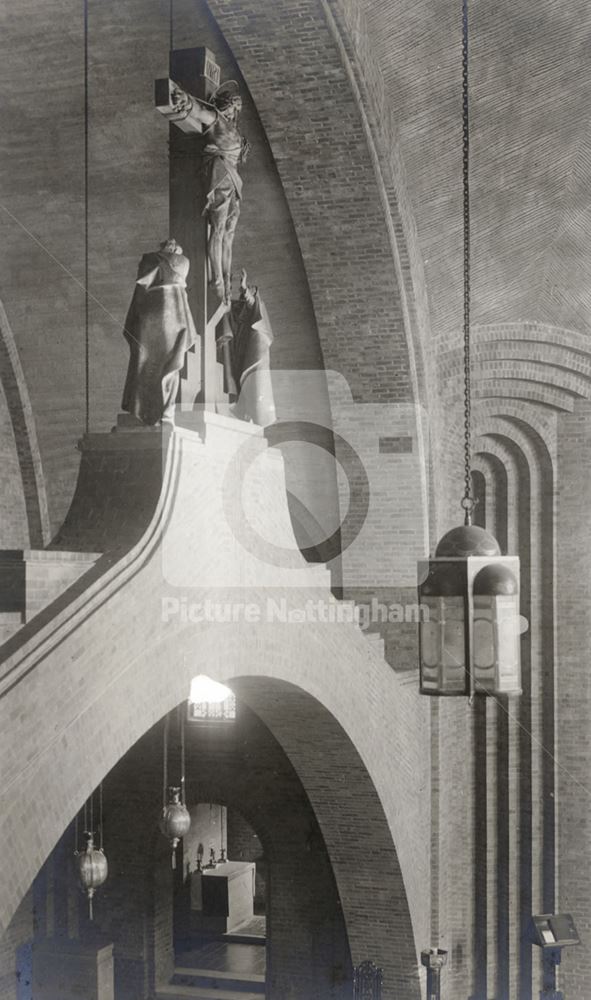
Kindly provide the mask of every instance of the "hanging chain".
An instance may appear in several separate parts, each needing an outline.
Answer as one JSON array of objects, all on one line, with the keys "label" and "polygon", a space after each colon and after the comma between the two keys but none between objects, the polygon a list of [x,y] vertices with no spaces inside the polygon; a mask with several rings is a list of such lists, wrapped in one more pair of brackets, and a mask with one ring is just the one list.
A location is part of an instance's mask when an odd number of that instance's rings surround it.
[{"label": "hanging chain", "polygon": [[464,365],[463,369],[464,379],[464,494],[461,505],[465,513],[465,524],[471,524],[471,515],[475,504],[472,492],[471,457],[472,453],[471,430],[471,368],[470,345],[470,208],[469,155],[470,150],[469,119],[468,56],[468,0],[463,0],[462,21],[462,82],[463,182],[463,349]]},{"label": "hanging chain", "polygon": [[178,709],[180,717],[179,721],[180,725],[180,738],[181,760],[181,801],[184,806],[186,804],[185,793],[185,733],[184,704],[183,702]]},{"label": "hanging chain", "polygon": [[85,433],[89,434],[90,424],[90,336],[89,325],[90,313],[89,290],[89,46],[88,23],[88,0],[83,0],[84,69],[84,218],[84,313],[85,339],[84,358],[85,380]]},{"label": "hanging chain", "polygon": [[168,800],[168,742],[169,719],[169,715],[167,715],[164,720],[163,737],[163,807],[165,810]]}]

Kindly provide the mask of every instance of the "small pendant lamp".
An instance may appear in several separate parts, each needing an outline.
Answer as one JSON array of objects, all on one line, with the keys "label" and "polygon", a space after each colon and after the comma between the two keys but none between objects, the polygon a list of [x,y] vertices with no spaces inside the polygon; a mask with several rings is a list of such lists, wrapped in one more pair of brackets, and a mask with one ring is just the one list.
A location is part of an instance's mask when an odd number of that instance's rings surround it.
[{"label": "small pendant lamp", "polygon": [[106,881],[108,874],[108,861],[102,849],[94,846],[94,834],[88,830],[84,835],[86,839],[86,849],[77,853],[76,858],[80,883],[87,895],[89,906],[89,918],[93,921],[93,898],[96,890]]},{"label": "small pendant lamp", "polygon": [[[89,907],[89,919],[93,921],[93,900],[96,890],[103,885],[108,876],[108,863],[103,848],[103,798],[102,783],[99,787],[99,847],[95,846],[94,839],[95,834],[92,828],[94,824],[94,792],[90,799],[90,830],[85,830],[83,835],[86,841],[85,850],[77,851],[78,831],[78,817],[76,817],[76,828],[75,837],[76,849],[74,854],[80,886],[87,895]],[[84,815],[85,825],[88,817],[87,802],[84,807]]]},{"label": "small pendant lamp", "polygon": [[519,558],[502,555],[497,540],[485,529],[471,524],[475,503],[472,490],[470,316],[470,213],[469,168],[468,37],[467,0],[463,0],[462,38],[463,162],[464,299],[463,335],[464,375],[464,492],[461,504],[464,511],[464,524],[448,532],[438,543],[434,557],[419,563],[419,601],[423,608],[419,630],[420,688],[422,694],[444,696],[521,695],[519,588]]},{"label": "small pendant lamp", "polygon": [[159,825],[162,834],[169,840],[171,849],[171,868],[176,869],[176,850],[180,841],[188,832],[191,824],[190,815],[185,802],[185,751],[184,714],[181,710],[179,717],[181,752],[181,780],[179,786],[168,786],[168,754],[169,716],[165,718],[163,744],[163,806]]}]

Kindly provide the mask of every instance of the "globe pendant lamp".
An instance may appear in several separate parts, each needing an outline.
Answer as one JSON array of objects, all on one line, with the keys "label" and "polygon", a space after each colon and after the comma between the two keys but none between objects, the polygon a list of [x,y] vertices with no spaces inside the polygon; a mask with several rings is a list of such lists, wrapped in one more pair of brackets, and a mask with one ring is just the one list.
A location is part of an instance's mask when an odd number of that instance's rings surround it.
[{"label": "globe pendant lamp", "polygon": [[162,834],[169,840],[171,849],[171,866],[174,871],[176,867],[176,850],[180,841],[188,832],[191,824],[190,815],[185,803],[185,744],[184,713],[179,711],[181,777],[179,786],[168,786],[168,747],[170,716],[166,717],[164,725],[163,742],[163,806],[159,826]]},{"label": "globe pendant lamp", "polygon": [[464,511],[464,524],[448,532],[438,543],[434,556],[419,563],[419,601],[423,608],[419,631],[420,690],[422,694],[443,696],[506,695],[521,695],[519,588],[519,558],[502,555],[497,540],[485,529],[471,524],[475,501],[472,494],[470,315],[470,219],[468,65],[468,23],[467,0],[463,0],[462,61],[463,135],[464,314],[463,319],[464,391],[464,492],[461,504]]},{"label": "globe pendant lamp", "polygon": [[186,834],[190,827],[190,816],[185,804],[180,800],[181,791],[180,787],[171,787],[169,789],[169,800],[163,808],[160,824],[161,833],[169,840],[171,848],[171,860],[172,868],[176,869],[176,849],[180,841]]},{"label": "globe pendant lamp", "polygon": [[74,857],[80,886],[87,895],[89,906],[89,919],[93,921],[93,900],[96,890],[103,885],[108,876],[108,863],[103,848],[103,788],[101,783],[98,788],[99,810],[98,820],[99,846],[95,846],[94,839],[94,806],[95,792],[84,805],[84,836],[86,843],[84,850],[78,851],[78,817],[76,815],[74,840],[75,844]]},{"label": "globe pendant lamp", "polygon": [[96,890],[106,881],[108,874],[108,863],[102,847],[97,848],[94,844],[94,834],[88,831],[84,833],[86,840],[85,850],[76,853],[76,861],[80,885],[87,895],[89,906],[89,919],[93,921],[93,898]]}]

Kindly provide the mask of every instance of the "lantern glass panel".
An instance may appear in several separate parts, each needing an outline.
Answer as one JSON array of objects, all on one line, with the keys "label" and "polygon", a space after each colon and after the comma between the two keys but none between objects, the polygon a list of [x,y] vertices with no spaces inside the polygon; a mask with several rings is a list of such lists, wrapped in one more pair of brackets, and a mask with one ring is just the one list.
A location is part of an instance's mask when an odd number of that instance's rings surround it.
[{"label": "lantern glass panel", "polygon": [[461,595],[444,598],[443,642],[442,659],[442,690],[447,691],[463,691],[465,684],[465,671],[466,667],[465,654],[465,626],[464,599]]},{"label": "lantern glass panel", "polygon": [[497,639],[498,688],[502,691],[511,690],[520,687],[520,643],[519,620],[519,600],[518,595],[504,595],[495,597],[495,612]]},{"label": "lantern glass panel", "polygon": [[495,663],[495,652],[493,618],[492,598],[483,595],[474,597],[473,651],[473,659],[475,668],[493,670]]},{"label": "lantern glass panel", "polygon": [[421,659],[424,667],[438,668],[440,660],[440,651],[442,599],[435,597],[423,597],[422,602],[425,608],[424,616],[420,623],[421,647]]}]

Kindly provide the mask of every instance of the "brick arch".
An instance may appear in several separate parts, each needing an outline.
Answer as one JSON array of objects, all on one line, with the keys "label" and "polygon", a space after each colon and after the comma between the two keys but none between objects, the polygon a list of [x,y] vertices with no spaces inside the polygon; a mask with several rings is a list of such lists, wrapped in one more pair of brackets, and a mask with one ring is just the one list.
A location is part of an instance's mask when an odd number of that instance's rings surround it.
[{"label": "brick arch", "polygon": [[[0,384],[7,410],[3,418],[6,422],[6,431],[11,430],[11,439],[5,444],[8,450],[1,459],[5,484],[10,480],[10,510],[3,516],[9,521],[10,537],[6,537],[4,544],[7,548],[34,546],[42,547],[49,539],[49,522],[45,487],[34,419],[28,392],[14,337],[3,305],[0,301]],[[21,524],[15,523],[14,518],[22,503],[24,517]],[[16,458],[16,467],[13,471],[13,450]]]},{"label": "brick arch", "polygon": [[[368,87],[360,88],[359,63],[354,57],[347,17],[333,17],[333,5],[307,0],[295,10],[291,0],[263,0],[254,16],[251,2],[211,0],[210,8],[250,90],[273,153],[296,230],[309,284],[326,367],[344,373],[357,401],[415,401],[424,396],[417,321],[413,317],[411,269],[406,241],[409,229],[395,213],[395,178],[376,143],[375,122],[380,107],[371,106]],[[319,94],[318,65],[325,81]]]},{"label": "brick arch", "polygon": [[[90,571],[4,646],[0,682],[0,757],[6,778],[0,791],[0,879],[5,887],[0,902],[0,920],[6,925],[45,858],[95,787],[149,728],[187,697],[192,677],[201,672],[228,684],[239,678],[244,699],[251,699],[288,754],[317,813],[327,848],[337,861],[335,875],[352,946],[356,934],[355,957],[375,957],[387,972],[386,1000],[419,1000],[418,951],[429,938],[429,748],[423,743],[429,710],[413,683],[405,683],[355,625],[343,621],[309,617],[300,628],[302,608],[322,602],[334,611],[342,606],[331,597],[329,572],[302,559],[296,567],[278,567],[240,545],[228,513],[228,472],[243,446],[243,429],[234,426],[198,432],[178,427],[164,436],[91,435],[84,441],[80,496],[72,506],[70,532],[90,544],[99,539],[105,554]],[[251,475],[259,476],[255,516],[275,525],[277,542],[294,546],[282,465],[262,437],[252,438],[261,453]],[[190,602],[246,601],[262,608],[255,623],[242,615],[236,622],[163,614],[163,602],[185,595]],[[377,858],[363,863],[363,893],[383,919],[368,929],[369,910],[360,926],[357,825],[370,816]],[[104,484],[105,511],[97,508],[95,480],[83,471],[89,462]],[[127,459],[134,457],[152,481],[136,480]],[[284,712],[288,698],[301,724],[296,732]],[[145,524],[147,491],[155,504],[152,520]],[[104,529],[115,519],[121,530],[112,537]],[[31,804],[43,801],[43,824]],[[170,579],[170,568],[182,569],[183,577]],[[313,760],[306,757],[306,746],[318,748]],[[270,614],[268,601],[286,612]],[[144,525],[138,540],[138,517]]]},{"label": "brick arch", "polygon": [[[489,830],[487,848],[502,851],[498,863],[499,872],[514,870],[513,881],[503,885],[503,874],[499,878],[500,919],[496,926],[506,937],[507,967],[499,971],[501,978],[497,986],[502,992],[508,986],[525,998],[537,995],[539,973],[527,942],[527,928],[531,912],[537,912],[540,905],[553,909],[555,868],[554,815],[554,767],[540,747],[551,748],[554,742],[554,698],[552,678],[555,668],[552,636],[554,628],[554,575],[553,556],[554,514],[553,491],[555,472],[551,451],[543,435],[531,422],[502,413],[502,401],[497,401],[496,415],[480,415],[476,462],[488,471],[489,488],[502,496],[487,527],[498,530],[508,538],[507,550],[520,555],[522,579],[522,613],[530,621],[527,636],[522,646],[523,696],[501,719],[498,712],[488,712],[486,737],[489,748],[499,739],[507,746],[508,762],[514,761],[521,777],[516,785],[499,746],[500,793],[509,803],[509,813],[504,813],[496,834]],[[487,870],[482,849],[477,863]],[[506,843],[512,843],[511,852],[506,852]],[[495,947],[494,933],[488,944]],[[512,815],[519,817],[515,826]]]},{"label": "brick arch", "polygon": [[550,384],[546,384],[528,379],[510,378],[496,379],[492,377],[478,384],[473,393],[475,399],[495,398],[512,399],[538,404],[557,410],[572,411],[574,407],[575,394],[571,391],[561,389]]},{"label": "brick arch", "polygon": [[[351,739],[326,706],[298,685],[265,674],[224,678],[240,700],[263,722],[293,769],[314,815],[333,872],[353,965],[369,958],[384,969],[385,985],[384,996],[404,1000],[419,997],[419,983],[414,936],[405,885],[396,848],[380,798],[367,769]],[[295,816],[295,838],[287,815],[275,816],[258,788],[248,786],[257,779],[257,760],[245,759],[239,781],[224,776],[191,778],[191,743],[187,737],[187,802],[196,788],[204,801],[223,802],[239,809],[259,837],[269,861],[286,861],[285,849],[297,850],[297,843],[304,835],[302,824],[309,826],[309,818]],[[248,799],[236,799],[236,788],[242,788]],[[293,887],[293,900],[301,900],[297,885]],[[297,806],[293,797],[285,805],[285,810]],[[154,835],[156,851],[161,837]],[[306,849],[314,851],[314,842]],[[215,752],[208,748],[213,760]]]},{"label": "brick arch", "polygon": [[[314,810],[332,866],[354,965],[368,957],[385,969],[385,1000],[419,1000],[419,972],[408,895],[410,870],[403,875],[391,824],[367,764],[354,746],[353,737],[336,718],[316,684],[310,684],[313,693],[278,676],[293,674],[295,659],[311,664],[316,656],[321,663],[328,653],[316,642],[299,641],[295,651],[289,634],[283,639],[243,635],[201,635],[198,642],[187,632],[174,648],[174,660],[182,661],[182,668],[171,674],[171,648],[161,644],[135,659],[127,691],[105,692],[111,705],[102,707],[100,717],[115,718],[118,702],[143,687],[134,718],[124,717],[106,745],[91,718],[79,727],[75,740],[77,761],[88,752],[84,768],[70,769],[68,782],[55,755],[44,781],[48,807],[40,840],[49,845],[26,861],[29,879],[33,877],[51,848],[52,825],[57,824],[57,839],[64,829],[62,807],[72,818],[90,792],[109,772],[109,761],[146,728],[146,717],[178,703],[187,693],[192,674],[204,670],[233,687],[239,697],[261,718],[288,757]],[[397,710],[392,708],[388,716],[380,713],[372,695],[375,726],[395,728],[396,740],[383,764],[398,808],[411,811],[416,770],[403,761],[405,739],[394,718]],[[371,724],[359,693],[350,710],[366,731]],[[269,676],[264,665],[257,676],[243,674],[240,663],[271,663],[276,676]],[[414,841],[404,846],[412,854],[421,834],[417,829]],[[48,784],[54,783],[60,792],[55,803]],[[371,668],[366,676],[369,688],[376,687]],[[21,818],[14,811],[10,819],[18,825]],[[271,831],[256,829],[267,841]],[[348,690],[346,676],[341,676],[341,688]],[[373,752],[385,755],[382,743]],[[232,680],[230,663],[238,675]],[[329,686],[334,686],[341,664]],[[169,680],[164,688],[159,676]],[[420,869],[421,858],[414,857]]]},{"label": "brick arch", "polygon": [[302,689],[282,680],[239,676],[231,685],[237,694],[260,717],[282,746],[300,778],[316,815],[331,861],[343,909],[354,965],[369,958],[384,968],[388,989],[396,997],[412,996],[418,987],[415,947],[406,890],[395,845],[390,834],[382,804],[359,753],[351,739],[326,707]]},{"label": "brick arch", "polygon": [[[352,973],[347,931],[332,866],[313,810],[294,767],[270,731],[244,703],[239,703],[236,723],[216,730],[188,724],[185,729],[186,761],[186,800],[189,808],[198,802],[215,802],[237,809],[259,838],[267,866],[267,993],[269,997],[295,995],[302,1000],[343,1000],[350,996]],[[163,720],[159,721],[129,750],[104,780],[105,848],[112,874],[98,896],[94,914],[98,927],[108,932],[113,913],[126,922],[126,930],[115,944],[120,958],[133,954],[130,944],[137,938],[143,939],[142,961],[152,984],[170,981],[174,969],[173,952],[186,950],[188,939],[187,897],[180,884],[179,873],[194,869],[196,842],[188,838],[177,849],[177,873],[171,878],[170,847],[158,828],[162,789]],[[169,738],[169,778],[179,773],[179,736],[177,710],[173,710]],[[129,898],[137,884],[140,894],[139,900]],[[176,707],[186,711],[186,702]]]},{"label": "brick arch", "polygon": [[[473,326],[472,363],[474,388],[485,393],[489,381],[497,392],[486,393],[500,398],[504,396],[503,381],[509,386],[515,380],[522,388],[529,381],[540,393],[543,387],[549,390],[556,389],[574,397],[588,397],[591,391],[591,355],[587,338],[576,331],[533,322],[524,321],[504,324],[477,325]],[[456,381],[461,375],[461,345],[450,347],[440,342],[439,351],[440,371],[444,395],[448,396],[453,392]],[[559,407],[550,394],[543,402]],[[534,418],[532,426],[537,425]]]},{"label": "brick arch", "polygon": [[[201,672],[230,685],[234,678],[248,678],[237,690],[259,710],[288,752],[317,813],[329,853],[335,852],[337,887],[351,914],[347,928],[357,934],[354,957],[375,957],[388,971],[387,999],[418,1000],[417,951],[428,938],[429,890],[428,751],[421,741],[428,710],[413,686],[404,683],[354,625],[315,619],[302,626],[264,614],[253,626],[245,618],[235,623],[163,617],[162,600],[180,591],[163,575],[163,546],[176,565],[199,566],[199,580],[186,582],[191,600],[248,600],[266,608],[268,599],[290,612],[320,599],[333,604],[326,570],[302,561],[299,586],[289,585],[292,571],[265,565],[253,572],[252,555],[236,548],[225,513],[219,452],[192,432],[177,428],[171,436],[155,517],[138,542],[136,521],[129,521],[131,547],[123,556],[119,545],[55,603],[5,645],[0,703],[0,720],[18,719],[18,731],[0,724],[0,753],[7,778],[1,790],[0,875],[6,887],[0,902],[2,922],[7,923],[34,876],[70,821],[96,786],[149,728],[187,697],[192,676]],[[260,513],[290,530],[281,465],[269,454],[258,499]],[[364,894],[383,919],[368,932],[368,912],[361,918],[357,899],[360,838],[352,823],[364,823],[370,815],[379,863],[364,863]],[[135,487],[133,477],[113,477],[112,507],[124,526],[146,492],[145,482]],[[105,477],[109,468],[117,469],[119,441],[113,434],[91,436]],[[232,580],[243,580],[242,589],[217,590],[202,577],[210,565],[225,566]],[[153,436],[154,462],[143,459],[145,469],[161,475],[160,442]],[[284,713],[287,698],[301,723],[297,733]],[[44,801],[43,825],[29,804]],[[102,531],[93,508],[87,530]],[[305,745],[318,748],[313,761],[305,757]],[[86,515],[84,505],[76,504],[81,529]],[[330,769],[323,773],[319,763],[325,756]]]}]

